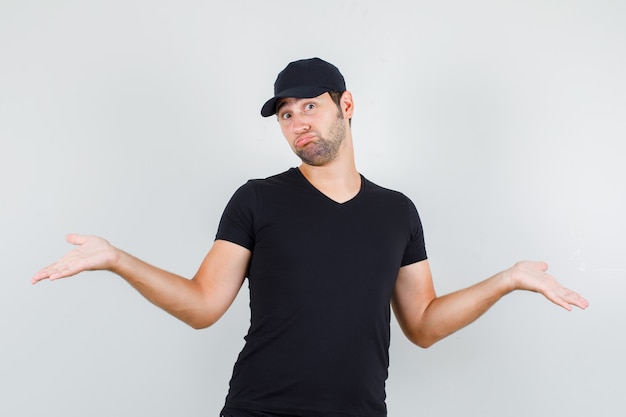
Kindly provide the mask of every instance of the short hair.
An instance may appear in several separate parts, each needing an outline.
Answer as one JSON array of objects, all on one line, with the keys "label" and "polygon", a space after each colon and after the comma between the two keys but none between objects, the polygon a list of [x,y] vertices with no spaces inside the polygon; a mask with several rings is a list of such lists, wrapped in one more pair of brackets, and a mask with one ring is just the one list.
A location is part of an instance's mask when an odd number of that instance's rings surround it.
[{"label": "short hair", "polygon": [[[338,91],[332,90],[328,92],[331,98],[336,105],[341,115],[343,114],[341,106],[341,97],[344,95],[342,94],[346,91]],[[351,127],[351,117],[349,120],[349,124]]]}]

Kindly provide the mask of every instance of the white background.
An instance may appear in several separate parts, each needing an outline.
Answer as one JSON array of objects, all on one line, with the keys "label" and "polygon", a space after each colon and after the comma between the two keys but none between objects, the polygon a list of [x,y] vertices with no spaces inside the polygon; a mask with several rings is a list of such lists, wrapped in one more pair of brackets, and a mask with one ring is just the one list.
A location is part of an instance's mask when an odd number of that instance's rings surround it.
[{"label": "white background", "polygon": [[409,195],[420,211],[437,289],[441,294],[464,287],[526,258],[547,260],[555,276],[590,299],[589,310],[568,313],[535,294],[518,293],[508,296],[474,324],[425,351],[409,344],[393,323],[388,402],[390,416],[621,416],[626,408],[625,266],[626,214],[626,1],[315,1],[0,1],[0,416],[217,416],[226,393],[228,379],[249,322],[245,289],[224,318],[210,329],[195,331],[151,305],[122,280],[102,271],[32,287],[29,277],[70,249],[63,239],[67,232],[98,234],[139,257],[180,274],[192,276],[212,242],[223,207],[235,189],[249,178],[266,177],[298,164],[281,135],[275,119],[259,117],[260,106],[271,96],[275,75],[290,61],[317,55],[339,66],[357,103],[353,126],[359,170],[370,180]]}]

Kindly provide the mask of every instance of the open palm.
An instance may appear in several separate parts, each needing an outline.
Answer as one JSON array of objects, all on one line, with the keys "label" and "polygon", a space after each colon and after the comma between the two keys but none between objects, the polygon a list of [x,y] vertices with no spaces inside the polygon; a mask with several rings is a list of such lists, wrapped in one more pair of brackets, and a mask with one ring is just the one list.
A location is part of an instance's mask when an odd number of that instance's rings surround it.
[{"label": "open palm", "polygon": [[72,276],[84,271],[91,270],[108,270],[115,266],[119,258],[117,251],[108,241],[100,237],[74,234],[71,234],[66,237],[67,242],[77,246],[56,262],[42,269],[33,276],[32,281],[33,284],[45,279],[53,280]]}]

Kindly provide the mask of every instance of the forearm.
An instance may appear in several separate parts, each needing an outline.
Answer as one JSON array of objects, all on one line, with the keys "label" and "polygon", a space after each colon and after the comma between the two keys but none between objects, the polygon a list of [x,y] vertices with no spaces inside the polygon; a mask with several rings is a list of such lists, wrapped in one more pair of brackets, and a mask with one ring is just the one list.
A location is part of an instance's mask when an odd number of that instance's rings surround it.
[{"label": "forearm", "polygon": [[429,346],[468,325],[480,317],[499,300],[514,289],[507,271],[503,271],[483,281],[464,289],[442,296],[434,298],[423,311],[417,333],[422,345]]},{"label": "forearm", "polygon": [[211,316],[211,312],[207,305],[201,288],[196,282],[164,270],[149,264],[121,250],[115,249],[119,259],[110,270],[123,278],[150,302],[186,323],[195,328],[207,327],[218,319]]}]

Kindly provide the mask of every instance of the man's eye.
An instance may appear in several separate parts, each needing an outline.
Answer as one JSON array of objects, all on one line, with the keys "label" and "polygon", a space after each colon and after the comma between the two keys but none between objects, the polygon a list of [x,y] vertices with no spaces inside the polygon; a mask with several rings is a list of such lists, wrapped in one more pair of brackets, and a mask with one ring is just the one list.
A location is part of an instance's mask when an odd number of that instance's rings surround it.
[{"label": "man's eye", "polygon": [[311,103],[305,105],[305,111],[309,111],[313,109],[314,107],[315,109],[315,104]]},{"label": "man's eye", "polygon": [[289,113],[283,113],[280,118],[283,120],[286,120],[291,118],[291,114]]}]

